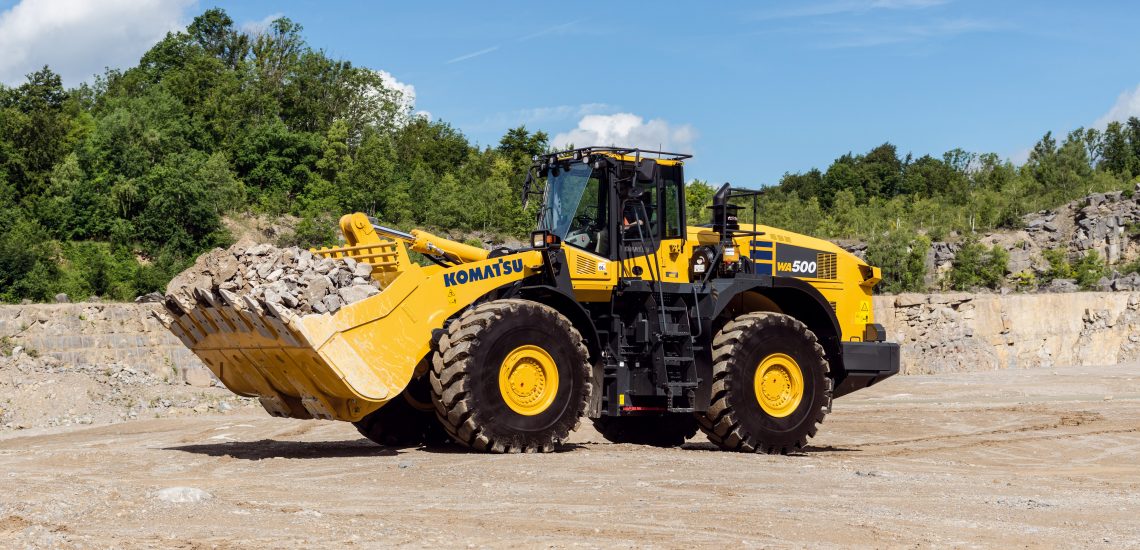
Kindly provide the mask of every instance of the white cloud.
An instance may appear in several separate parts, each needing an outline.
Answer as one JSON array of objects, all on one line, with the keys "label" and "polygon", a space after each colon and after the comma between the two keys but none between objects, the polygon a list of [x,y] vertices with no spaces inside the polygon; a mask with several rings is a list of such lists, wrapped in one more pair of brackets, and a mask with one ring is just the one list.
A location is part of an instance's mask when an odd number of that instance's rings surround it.
[{"label": "white cloud", "polygon": [[194,4],[194,0],[23,0],[0,14],[0,82],[13,85],[24,81],[25,75],[47,64],[63,78],[65,85],[70,86],[89,79],[107,67],[119,67],[134,65],[141,55],[168,32],[182,28],[183,10]]},{"label": "white cloud", "polygon": [[1094,127],[1104,129],[1109,122],[1118,121],[1124,121],[1133,116],[1140,117],[1140,84],[1134,89],[1123,92],[1118,97],[1114,105],[1102,116],[1095,121]]},{"label": "white cloud", "polygon": [[412,119],[408,117],[416,117],[431,120],[433,115],[428,111],[415,109],[417,97],[415,86],[398,80],[389,72],[382,70],[371,70],[373,74],[379,77],[384,87],[383,95],[379,89],[371,88],[364,91],[365,96],[371,99],[377,99],[382,97],[395,103],[398,107],[396,118],[393,122],[399,125],[405,124]]},{"label": "white cloud", "polygon": [[391,91],[396,92],[399,96],[397,103],[401,106],[402,110],[409,111],[414,109],[416,101],[416,91],[414,85],[405,83],[398,80],[389,72],[382,70],[374,70],[374,73],[378,75],[386,88]]},{"label": "white cloud", "polygon": [[249,21],[241,24],[241,30],[248,34],[255,35],[261,34],[267,31],[272,23],[285,15],[280,12],[276,12],[265,17],[257,21]]},{"label": "white cloud", "polygon": [[630,113],[618,113],[609,115],[590,114],[582,117],[576,128],[553,136],[552,145],[556,148],[562,148],[572,144],[579,147],[596,145],[601,146],[611,145],[635,147],[684,153],[691,152],[693,143],[697,137],[697,131],[690,125],[673,125],[662,119],[653,119],[646,121],[640,116]]}]

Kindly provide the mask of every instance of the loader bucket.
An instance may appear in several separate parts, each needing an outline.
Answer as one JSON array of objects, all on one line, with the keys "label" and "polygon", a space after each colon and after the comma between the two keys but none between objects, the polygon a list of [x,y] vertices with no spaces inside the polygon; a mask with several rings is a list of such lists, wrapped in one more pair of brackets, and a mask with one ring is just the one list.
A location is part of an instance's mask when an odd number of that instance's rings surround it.
[{"label": "loader bucket", "polygon": [[242,396],[257,397],[268,412],[275,416],[356,421],[400,395],[430,354],[434,330],[442,328],[447,319],[500,286],[512,284],[536,273],[544,261],[541,252],[530,251],[449,266],[420,266],[411,262],[404,243],[379,237],[362,214],[352,214],[341,219],[347,247],[313,249],[312,253],[331,258],[351,258],[372,266],[372,278],[380,283],[381,292],[340,308],[334,313],[302,314],[282,306],[219,289],[193,289],[193,304],[167,299],[167,309],[172,315],[162,321],[203,361],[226,387]]},{"label": "loader bucket", "polygon": [[[346,306],[333,314],[300,315],[286,307],[221,290],[193,289],[194,307],[186,308],[168,301],[167,308],[172,315],[170,330],[205,363],[226,387],[239,395],[258,398],[265,409],[273,416],[349,420],[354,422],[401,393],[410,380],[417,363],[426,354],[428,338],[421,337],[417,345],[404,345],[396,351],[381,326],[403,321],[393,314],[424,277],[421,267],[412,264],[402,243],[376,239],[369,243],[311,250],[316,254],[333,258],[350,257],[373,266],[373,278],[381,283],[382,293]],[[410,284],[401,285],[398,280],[406,273]]]},{"label": "loader bucket", "polygon": [[211,370],[232,391],[241,395],[258,398],[265,409],[274,416],[301,418],[348,419],[360,416],[377,407],[363,408],[370,401],[385,402],[390,394],[398,394],[402,387],[395,380],[386,385],[381,377],[373,375],[360,358],[335,345],[323,352],[299,316],[279,307],[236,296],[225,291],[209,293],[199,289],[194,293],[199,305],[188,312],[176,317],[170,328]]}]

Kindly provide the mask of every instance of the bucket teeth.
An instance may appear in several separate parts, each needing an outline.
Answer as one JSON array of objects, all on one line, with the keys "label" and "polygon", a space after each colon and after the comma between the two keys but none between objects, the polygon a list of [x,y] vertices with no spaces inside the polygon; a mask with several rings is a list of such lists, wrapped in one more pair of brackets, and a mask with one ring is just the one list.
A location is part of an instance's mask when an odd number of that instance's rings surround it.
[{"label": "bucket teeth", "polygon": [[291,416],[289,407],[279,396],[261,396],[259,399],[260,403],[269,414],[275,417],[287,417]]},{"label": "bucket teeth", "polygon": [[239,296],[229,291],[220,288],[217,292],[223,302],[236,310],[244,310],[244,304]]},{"label": "bucket teeth", "polygon": [[189,348],[193,349],[193,347],[197,342],[182,324],[182,317],[176,317],[168,327],[171,331],[177,337]]},{"label": "bucket teeth", "polygon": [[186,314],[185,310],[179,302],[172,296],[167,296],[164,302],[164,306],[175,316],[181,316]]},{"label": "bucket teeth", "polygon": [[192,292],[193,296],[200,306],[208,306],[212,305],[211,301],[212,297],[212,292],[208,289],[198,288],[194,288]]},{"label": "bucket teeth", "polygon": [[265,311],[258,301],[247,295],[243,295],[241,298],[242,302],[246,305],[247,309],[255,316],[261,316],[265,314]]},{"label": "bucket teeth", "polygon": [[269,314],[261,318],[265,325],[282,340],[288,344],[293,346],[300,345],[293,333],[291,327],[293,316],[278,304],[262,302],[265,307],[265,311]]},{"label": "bucket teeth", "polygon": [[263,302],[266,310],[277,319],[287,322],[292,315],[284,308],[278,304],[269,302]]},{"label": "bucket teeth", "polygon": [[169,310],[165,308],[155,308],[150,311],[150,315],[160,322],[168,331],[172,327],[174,320]]}]

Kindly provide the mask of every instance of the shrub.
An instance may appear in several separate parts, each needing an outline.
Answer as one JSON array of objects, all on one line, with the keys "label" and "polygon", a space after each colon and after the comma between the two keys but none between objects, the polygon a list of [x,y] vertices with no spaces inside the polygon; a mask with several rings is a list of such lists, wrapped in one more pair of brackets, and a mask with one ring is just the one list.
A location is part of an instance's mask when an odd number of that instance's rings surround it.
[{"label": "shrub", "polygon": [[1047,284],[1055,279],[1069,279],[1074,278],[1073,269],[1067,258],[1065,251],[1061,248],[1044,250],[1043,256],[1049,264],[1049,268],[1043,273],[1041,279],[1043,284]]},{"label": "shrub", "polygon": [[1119,270],[1121,274],[1140,273],[1140,258],[1136,259],[1120,266]]},{"label": "shrub", "polygon": [[931,244],[926,236],[900,231],[894,231],[877,237],[868,244],[867,259],[870,264],[881,268],[883,279],[878,289],[888,293],[925,291],[926,256]]},{"label": "shrub", "polygon": [[1095,288],[1100,279],[1108,275],[1108,268],[1107,264],[1099,255],[1095,250],[1091,250],[1075,262],[1072,267],[1077,283],[1082,290],[1090,290]]},{"label": "shrub", "polygon": [[971,238],[963,244],[956,255],[949,276],[951,289],[960,290],[968,290],[979,287],[995,289],[1001,286],[1008,270],[1009,253],[996,244],[992,248],[988,248]]}]

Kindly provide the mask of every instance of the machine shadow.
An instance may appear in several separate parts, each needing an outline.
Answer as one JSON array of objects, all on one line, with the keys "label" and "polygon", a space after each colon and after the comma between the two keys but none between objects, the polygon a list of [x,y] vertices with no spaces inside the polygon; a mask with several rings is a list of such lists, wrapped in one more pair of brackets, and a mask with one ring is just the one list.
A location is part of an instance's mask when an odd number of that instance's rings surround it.
[{"label": "machine shadow", "polygon": [[259,460],[273,458],[308,459],[366,457],[370,456],[381,457],[396,456],[400,454],[397,448],[379,446],[365,439],[338,441],[310,442],[302,441],[285,441],[265,439],[257,441],[197,444],[167,447],[163,449],[219,457],[225,456],[245,460]]},{"label": "machine shadow", "polygon": [[[486,455],[490,453],[466,447],[458,444],[448,443],[444,444],[432,444],[415,448],[419,451],[436,454],[469,454]],[[560,454],[585,449],[585,446],[578,444],[563,444],[558,446],[550,453],[533,453],[536,454]]]},{"label": "machine shadow", "polygon": [[[829,453],[846,453],[861,452],[861,450],[824,445],[822,446],[808,445],[799,452],[791,453],[785,456],[791,457],[804,456]],[[723,451],[717,446],[710,442],[690,442],[683,445],[680,449],[690,451],[705,451],[728,452],[730,451]]]}]

